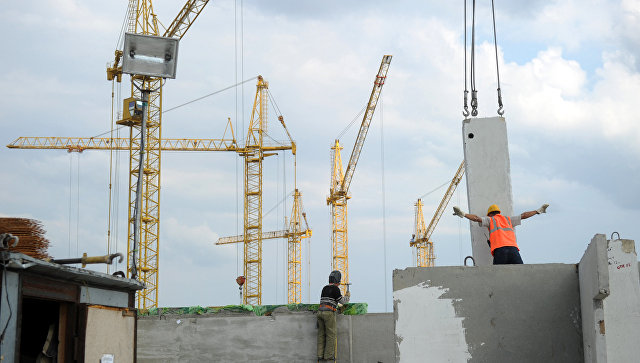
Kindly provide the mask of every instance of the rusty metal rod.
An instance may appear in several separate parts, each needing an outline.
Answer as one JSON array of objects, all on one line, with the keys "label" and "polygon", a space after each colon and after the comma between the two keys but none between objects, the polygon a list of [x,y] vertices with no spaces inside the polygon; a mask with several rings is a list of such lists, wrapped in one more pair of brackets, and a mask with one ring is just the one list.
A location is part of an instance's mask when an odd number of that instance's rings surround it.
[{"label": "rusty metal rod", "polygon": [[119,257],[118,263],[123,261],[123,257],[122,253],[116,253],[108,255],[100,256],[88,256],[84,252],[82,258],[58,259],[54,259],[50,261],[58,264],[74,264],[81,263],[83,268],[88,264],[100,264],[98,263],[112,264],[114,259],[117,257]]}]

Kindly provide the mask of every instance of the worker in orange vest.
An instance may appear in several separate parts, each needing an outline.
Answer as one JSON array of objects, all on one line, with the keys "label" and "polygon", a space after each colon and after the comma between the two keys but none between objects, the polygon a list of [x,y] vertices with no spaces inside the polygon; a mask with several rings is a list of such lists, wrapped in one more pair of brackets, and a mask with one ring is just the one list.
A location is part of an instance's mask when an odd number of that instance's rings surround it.
[{"label": "worker in orange vest", "polygon": [[539,208],[535,210],[524,212],[519,215],[509,217],[501,215],[500,209],[495,203],[488,208],[487,217],[480,217],[474,214],[469,214],[465,213],[457,206],[453,207],[454,211],[454,215],[477,222],[483,227],[488,228],[489,232],[488,240],[493,258],[493,264],[523,264],[520,254],[516,239],[514,227],[521,224],[521,220],[531,217],[537,214],[545,213],[549,204],[544,204]]}]

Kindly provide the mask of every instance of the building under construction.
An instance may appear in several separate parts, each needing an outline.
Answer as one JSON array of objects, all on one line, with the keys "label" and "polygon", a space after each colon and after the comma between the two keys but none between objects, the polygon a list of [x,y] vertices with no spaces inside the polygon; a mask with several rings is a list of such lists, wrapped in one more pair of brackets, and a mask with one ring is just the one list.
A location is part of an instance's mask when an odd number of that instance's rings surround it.
[{"label": "building under construction", "polygon": [[[390,241],[391,248],[414,252],[411,261],[388,269],[385,244],[383,260],[353,254],[353,245],[374,245],[368,238],[350,232],[350,226],[380,224],[382,239],[386,244],[386,219],[383,130],[381,134],[382,216],[362,222],[351,207],[365,194],[357,194],[355,186],[363,167],[375,114],[382,126],[382,92],[394,77],[391,54],[376,55],[376,68],[365,69],[369,83],[360,95],[365,107],[338,137],[324,140],[331,165],[323,165],[323,191],[313,189],[317,181],[299,172],[307,145],[296,141],[308,125],[285,118],[274,97],[277,81],[258,75],[237,79],[233,85],[169,109],[165,105],[178,68],[178,52],[193,52],[183,42],[192,27],[212,3],[207,0],[187,0],[167,27],[160,21],[151,0],[128,0],[120,37],[105,72],[111,87],[111,130],[92,137],[25,136],[9,141],[5,152],[23,153],[15,149],[63,150],[74,156],[89,152],[109,154],[108,210],[106,256],[95,256],[71,248],[72,225],[69,221],[68,259],[54,254],[51,245],[65,243],[59,236],[50,242],[36,210],[16,216],[0,215],[0,330],[0,361],[12,362],[316,362],[318,300],[310,281],[325,283],[329,271],[338,270],[342,276],[341,294],[356,290],[356,302],[344,304],[337,311],[337,362],[633,362],[640,356],[640,269],[634,240],[618,234],[604,235],[595,226],[578,260],[565,263],[494,265],[489,229],[475,222],[465,223],[471,253],[457,266],[439,266],[433,234],[444,215],[451,212],[455,193],[462,190],[469,215],[488,216],[487,207],[496,203],[504,216],[517,216],[512,185],[512,158],[503,107],[494,14],[493,25],[497,80],[497,117],[479,117],[474,52],[468,65],[466,49],[475,49],[475,38],[468,47],[465,22],[465,82],[463,119],[454,127],[462,142],[462,157],[447,165],[453,172],[432,209],[422,195],[414,204],[413,215],[406,213],[406,239]],[[236,208],[211,202],[206,208],[235,217],[235,230],[227,218],[214,229],[198,229],[192,234],[176,233],[173,240],[161,240],[161,226],[168,219],[159,194],[189,178],[182,175],[164,188],[161,177],[166,155],[214,153],[236,158]],[[201,244],[214,247],[228,259],[236,251],[236,274],[222,277],[206,271],[199,289],[215,295],[220,287],[232,285],[234,295],[220,304],[193,302],[186,278],[178,290],[186,306],[166,306],[160,298],[161,279],[181,280],[161,271],[187,269],[189,259],[176,263],[159,252],[167,247],[209,238]],[[236,91],[235,119],[224,117],[225,130],[218,138],[174,137],[162,132],[164,114],[229,89]],[[361,287],[381,278],[375,283],[393,305],[382,312],[371,312]],[[312,256],[328,273],[311,277],[310,239],[326,229],[326,256]],[[127,179],[125,215],[117,213],[117,179]],[[325,226],[304,207],[319,204],[329,212]],[[283,253],[274,260],[264,251],[281,241]],[[217,262],[202,247],[191,253],[213,265]],[[381,276],[359,272],[354,263],[358,258]],[[125,246],[117,244],[118,220],[126,231]],[[250,84],[251,104],[236,98]],[[244,30],[242,17],[236,19],[235,42]],[[114,166],[118,152],[127,156],[121,171]],[[77,171],[77,217],[80,221],[80,175]],[[352,143],[345,135],[353,124],[359,125]],[[208,182],[206,188],[230,191],[229,186]],[[247,108],[248,122],[237,115],[240,107]],[[186,202],[173,214],[186,213],[191,208]],[[70,171],[69,212],[71,221],[72,176]],[[320,91],[330,100],[335,89]],[[277,299],[265,298],[275,287]],[[552,203],[546,221],[554,219]],[[348,160],[342,161],[342,151],[350,152]],[[113,91],[126,85],[123,96]],[[94,271],[107,265],[105,273]],[[300,100],[287,100],[291,106]]]}]

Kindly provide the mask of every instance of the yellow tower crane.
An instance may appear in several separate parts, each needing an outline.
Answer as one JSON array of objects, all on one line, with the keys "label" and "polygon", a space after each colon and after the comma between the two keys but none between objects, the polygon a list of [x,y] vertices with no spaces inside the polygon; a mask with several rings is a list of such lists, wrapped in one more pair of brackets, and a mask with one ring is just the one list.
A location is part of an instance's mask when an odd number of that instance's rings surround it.
[{"label": "yellow tower crane", "polygon": [[[298,304],[302,302],[302,253],[301,245],[302,239],[311,237],[312,231],[309,227],[302,203],[301,194],[298,189],[295,189],[293,194],[294,200],[288,229],[262,233],[262,240],[286,238],[288,248],[287,267],[288,304]],[[223,245],[244,242],[244,234],[238,236],[222,237],[217,240],[216,245]],[[301,221],[304,221],[306,229],[302,229]]]},{"label": "yellow tower crane", "polygon": [[[158,297],[160,210],[160,191],[161,159],[162,91],[163,79],[155,77],[131,76],[131,98],[141,99],[141,90],[158,90],[149,94],[145,135],[145,155],[141,186],[140,223],[135,230],[137,224],[134,215],[136,208],[136,193],[138,182],[138,168],[139,160],[142,156],[140,151],[141,123],[124,120],[117,122],[130,127],[130,153],[128,232],[127,255],[127,277],[132,275],[131,259],[136,258],[139,263],[140,280],[145,283],[146,288],[138,292],[137,307],[143,309],[157,307]],[[157,18],[153,11],[152,0],[130,0],[128,6],[128,32],[147,35],[182,38],[208,2],[208,0],[188,0],[164,33],[160,32]],[[107,68],[107,79],[121,81],[122,68],[117,64],[121,57],[121,50],[115,50],[115,61],[112,66]],[[139,247],[134,245],[134,237],[137,233],[140,237]]]},{"label": "yellow tower crane", "polygon": [[415,230],[409,246],[415,246],[417,258],[416,267],[428,267],[435,266],[435,256],[433,248],[433,243],[430,238],[443,213],[461,180],[464,173],[464,160],[460,165],[449,186],[444,196],[435,212],[433,217],[429,225],[426,229],[422,210],[423,204],[419,197],[415,205]]},{"label": "yellow tower crane", "polygon": [[250,305],[262,305],[262,205],[263,195],[263,158],[277,154],[273,151],[290,150],[295,155],[296,147],[280,115],[279,119],[291,141],[290,145],[268,145],[264,142],[268,127],[267,107],[268,95],[268,84],[262,76],[258,76],[257,89],[249,127],[244,147],[237,150],[240,155],[244,157],[244,226],[243,231],[244,251],[244,276],[246,280],[243,286],[243,303]]},{"label": "yellow tower crane", "polygon": [[[142,183],[139,231],[134,230],[135,222],[133,217],[135,209],[138,178],[138,167],[140,156],[140,138],[142,131],[140,120],[134,117],[125,117],[116,123],[131,127],[129,139],[101,138],[66,138],[48,137],[20,138],[7,146],[11,148],[66,149],[70,151],[81,151],[86,149],[129,150],[130,155],[128,233],[127,256],[127,276],[131,276],[131,267],[130,262],[135,252],[139,265],[139,279],[145,283],[146,289],[137,292],[137,307],[141,309],[157,307],[158,293],[159,255],[160,165],[162,150],[208,150],[215,151],[235,149],[235,140],[193,139],[161,139],[162,97],[162,78],[131,76],[131,96],[128,100],[140,100],[142,90],[157,90],[150,94],[148,102],[144,152],[147,156],[144,161]],[[157,20],[151,0],[129,0],[127,11],[127,32],[148,35],[182,38],[204,8],[209,0],[188,0],[164,33],[160,33]],[[107,68],[107,80],[122,82],[122,67],[120,63],[123,53],[118,48],[115,52],[115,62]],[[137,231],[141,237],[139,248],[134,252],[133,248],[134,235]]]},{"label": "yellow tower crane", "polygon": [[340,271],[342,275],[342,284],[340,288],[343,295],[349,283],[347,218],[347,200],[350,199],[349,188],[372,118],[383,86],[385,82],[392,55],[384,55],[382,59],[364,115],[346,170],[343,175],[341,152],[342,148],[337,138],[332,148],[332,162],[330,192],[326,203],[330,205],[332,221],[332,269]]},{"label": "yellow tower crane", "polygon": [[[249,128],[245,145],[237,146],[230,120],[225,131],[231,129],[232,139],[161,139],[158,150],[181,151],[234,151],[245,158],[244,179],[244,234],[250,237],[244,240],[244,273],[247,281],[244,285],[243,304],[261,305],[262,233],[262,160],[268,156],[275,155],[274,151],[291,150],[295,156],[296,146],[291,138],[281,115],[279,119],[289,138],[291,144],[268,144],[264,142],[267,128],[267,110],[268,84],[262,76],[258,76],[257,89]],[[138,142],[136,138],[76,138],[54,137],[20,137],[6,147],[25,149],[62,149],[70,151],[81,151],[89,149],[118,150],[132,150]],[[156,284],[152,286],[155,291],[154,305],[145,305],[140,303],[151,299],[146,295],[139,295],[138,308],[147,308],[157,306],[157,244],[158,238],[155,234],[156,249],[142,247],[138,252],[139,271],[143,272],[141,281]],[[155,273],[154,279],[143,280],[147,272]],[[132,239],[130,235],[128,250],[131,254]],[[156,259],[142,258],[152,254]],[[159,217],[153,221],[159,224]]]}]

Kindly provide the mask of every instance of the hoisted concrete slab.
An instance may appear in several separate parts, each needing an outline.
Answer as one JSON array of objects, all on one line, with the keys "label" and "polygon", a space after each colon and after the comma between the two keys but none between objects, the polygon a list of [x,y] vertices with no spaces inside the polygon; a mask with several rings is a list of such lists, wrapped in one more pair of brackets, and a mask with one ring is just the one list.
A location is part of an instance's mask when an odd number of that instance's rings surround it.
[{"label": "hoisted concrete slab", "polygon": [[[489,118],[479,118],[465,119],[462,126],[467,190],[469,213],[484,217],[489,206],[496,203],[501,209],[501,214],[508,216],[513,215],[513,202],[510,172],[510,164],[506,123],[504,117],[493,117]],[[471,221],[470,226],[472,241],[472,252],[476,265],[481,266],[492,264],[492,258],[488,244],[488,230]]]}]

